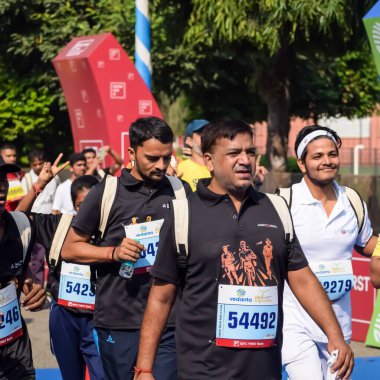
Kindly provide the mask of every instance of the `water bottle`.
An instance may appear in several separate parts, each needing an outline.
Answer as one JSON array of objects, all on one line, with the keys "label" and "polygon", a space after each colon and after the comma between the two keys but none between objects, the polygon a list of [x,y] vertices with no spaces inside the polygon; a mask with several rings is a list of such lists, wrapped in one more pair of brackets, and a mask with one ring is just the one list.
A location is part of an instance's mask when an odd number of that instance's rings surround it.
[{"label": "water bottle", "polygon": [[132,277],[135,265],[135,263],[130,261],[126,261],[122,263],[120,267],[119,274],[122,277],[128,279]]}]

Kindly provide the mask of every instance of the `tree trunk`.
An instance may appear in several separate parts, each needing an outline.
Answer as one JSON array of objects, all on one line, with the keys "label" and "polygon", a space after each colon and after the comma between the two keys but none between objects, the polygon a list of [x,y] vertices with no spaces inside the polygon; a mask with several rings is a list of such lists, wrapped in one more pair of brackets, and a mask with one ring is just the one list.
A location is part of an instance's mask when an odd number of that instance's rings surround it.
[{"label": "tree trunk", "polygon": [[290,128],[289,111],[290,102],[289,95],[290,53],[289,48],[282,48],[275,56],[271,57],[264,68],[263,73],[259,81],[260,93],[262,98],[267,106],[268,135],[266,150],[268,168],[275,171],[285,172],[286,170],[288,143],[288,136]]}]

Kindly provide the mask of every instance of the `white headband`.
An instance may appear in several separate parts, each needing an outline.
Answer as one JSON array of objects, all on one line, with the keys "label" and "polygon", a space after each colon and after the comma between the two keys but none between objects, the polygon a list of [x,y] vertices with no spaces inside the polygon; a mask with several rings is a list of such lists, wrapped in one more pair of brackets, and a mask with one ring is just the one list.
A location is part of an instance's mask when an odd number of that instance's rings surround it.
[{"label": "white headband", "polygon": [[310,133],[303,138],[298,146],[296,154],[297,154],[297,158],[300,158],[305,150],[307,146],[311,141],[317,137],[321,136],[325,136],[333,140],[336,146],[337,142],[333,135],[329,132],[324,130],[319,129]]}]

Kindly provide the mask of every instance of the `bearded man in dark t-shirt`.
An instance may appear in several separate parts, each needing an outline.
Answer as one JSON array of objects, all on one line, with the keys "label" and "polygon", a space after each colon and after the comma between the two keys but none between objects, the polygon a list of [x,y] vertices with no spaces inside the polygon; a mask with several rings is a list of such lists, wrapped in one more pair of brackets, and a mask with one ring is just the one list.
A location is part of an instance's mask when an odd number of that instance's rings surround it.
[{"label": "bearded man in dark t-shirt", "polygon": [[[175,243],[173,215],[166,218],[160,234],[160,243],[156,261],[151,273],[154,278],[142,327],[135,379],[140,380],[153,379],[152,367],[159,338],[175,299],[178,287],[182,286],[183,293],[176,322],[176,335],[178,359],[178,379],[194,380],[227,379],[281,380],[281,354],[283,317],[282,302],[284,283],[286,279],[302,305],[328,335],[330,352],[339,348],[339,357],[333,369],[341,368],[341,374],[349,376],[353,363],[352,351],[346,344],[325,292],[311,271],[296,237],[290,242],[286,237],[285,231],[276,209],[266,195],[255,191],[252,186],[255,164],[255,151],[252,140],[252,131],[246,123],[239,121],[210,123],[202,138],[202,150],[206,164],[213,178],[199,181],[196,192],[189,196],[189,224],[187,265],[185,270],[180,270]],[[223,267],[223,249],[226,245],[233,254],[238,284],[232,284]],[[248,248],[252,251],[244,259],[251,260],[255,270],[255,277],[240,261],[240,257]],[[264,249],[266,239],[271,241],[273,259],[268,263]]]},{"label": "bearded man in dark t-shirt", "polygon": [[[62,251],[62,259],[75,262],[79,260],[93,264],[96,271],[96,292],[94,318],[94,323],[98,336],[99,348],[106,379],[119,380],[127,380],[133,378],[133,367],[136,361],[141,324],[151,284],[150,267],[156,256],[157,240],[145,247],[134,239],[127,237],[124,226],[162,220],[170,211],[169,202],[175,195],[171,182],[165,175],[171,159],[173,136],[172,129],[162,120],[155,117],[137,119],[131,126],[129,132],[130,143],[129,154],[134,164],[132,170],[123,169],[119,178],[114,201],[110,210],[104,236],[96,247],[90,244],[91,237],[98,234],[101,216],[101,203],[105,187],[105,181],[94,187],[84,201],[69,232]],[[155,365],[155,376],[161,380],[176,380],[176,354],[174,332],[175,316],[173,312],[168,321],[166,330],[162,337]],[[131,279],[120,276],[120,262],[135,262],[141,258]],[[185,188],[190,194],[190,187],[178,181],[186,197]],[[143,225],[139,228],[148,228]],[[152,261],[148,262],[147,257]]]}]

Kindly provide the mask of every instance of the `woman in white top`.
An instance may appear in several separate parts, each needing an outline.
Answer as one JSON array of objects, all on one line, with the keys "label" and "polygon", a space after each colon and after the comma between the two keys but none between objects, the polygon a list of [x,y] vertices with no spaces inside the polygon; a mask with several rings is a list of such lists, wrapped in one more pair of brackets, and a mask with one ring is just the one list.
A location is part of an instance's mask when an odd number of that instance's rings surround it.
[{"label": "woman in white top", "polygon": [[[295,144],[298,165],[304,177],[301,182],[291,186],[291,210],[296,234],[312,269],[325,289],[329,297],[346,341],[351,340],[351,315],[350,292],[353,286],[352,263],[352,253],[354,248],[363,255],[370,256],[375,248],[377,238],[372,235],[372,229],[367,213],[367,209],[364,203],[364,222],[359,232],[359,221],[346,193],[346,188],[338,185],[335,181],[340,166],[339,151],[341,140],[334,130],[319,126],[304,127],[298,134]],[[327,337],[309,316],[296,299],[287,284],[284,291],[284,339],[282,351],[283,363],[291,380],[321,380],[327,378],[327,361],[331,353],[327,343]]]}]

